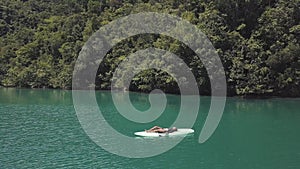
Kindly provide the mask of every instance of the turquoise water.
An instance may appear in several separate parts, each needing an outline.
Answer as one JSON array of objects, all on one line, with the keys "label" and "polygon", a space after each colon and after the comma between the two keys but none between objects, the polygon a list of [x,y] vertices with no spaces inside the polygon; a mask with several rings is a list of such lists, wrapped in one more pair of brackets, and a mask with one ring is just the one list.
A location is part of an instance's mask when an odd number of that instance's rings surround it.
[{"label": "turquoise water", "polygon": [[[210,97],[201,97],[201,104],[198,116],[194,125],[195,133],[186,137],[174,148],[160,155],[148,158],[135,159],[117,156],[102,149],[89,138],[81,127],[72,103],[72,91],[50,90],[9,89],[1,88],[0,93],[0,168],[122,168],[187,168],[220,169],[283,169],[300,169],[300,99],[286,99],[248,100],[236,98],[228,98],[223,116],[219,126],[211,138],[203,144],[198,144],[198,138],[210,105]],[[173,95],[167,95],[168,100],[167,108],[160,118],[151,123],[143,124],[136,123],[127,120],[117,112],[112,103],[110,92],[96,92],[98,102],[105,118],[115,129],[127,136],[134,137],[133,132],[149,128],[154,125],[160,125],[168,127],[175,120],[179,110],[180,97]],[[131,101],[138,110],[145,110],[149,108],[148,96],[145,94],[131,93]]]}]

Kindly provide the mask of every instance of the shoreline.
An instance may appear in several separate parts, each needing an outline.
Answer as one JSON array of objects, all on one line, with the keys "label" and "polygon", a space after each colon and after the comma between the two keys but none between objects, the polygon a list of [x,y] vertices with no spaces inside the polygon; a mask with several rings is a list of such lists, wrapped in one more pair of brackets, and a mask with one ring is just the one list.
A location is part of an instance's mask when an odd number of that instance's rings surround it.
[{"label": "shoreline", "polygon": [[[225,97],[232,98],[236,98],[240,99],[253,100],[257,99],[260,100],[275,99],[279,98],[290,99],[288,98],[293,99],[300,98],[300,96],[286,96],[272,95],[267,96],[249,95],[251,96],[243,95],[228,95]],[[68,91],[72,91],[72,89],[51,88],[44,87],[42,88],[35,88],[17,87],[8,87],[0,86],[0,89],[22,89],[29,90],[53,90]],[[100,91],[107,92],[111,91],[116,92],[121,92],[125,93],[128,92],[140,94],[149,94],[149,92],[130,91],[128,89],[127,91],[119,90],[100,89],[95,89],[95,91]],[[181,94],[171,93],[163,93],[169,95],[179,96]],[[211,97],[211,95],[198,95],[200,96]],[[214,96],[217,97],[222,97],[220,96]],[[188,96],[193,96],[192,94]],[[80,90],[82,89],[78,89],[76,90]],[[83,88],[82,91],[84,91]]]}]

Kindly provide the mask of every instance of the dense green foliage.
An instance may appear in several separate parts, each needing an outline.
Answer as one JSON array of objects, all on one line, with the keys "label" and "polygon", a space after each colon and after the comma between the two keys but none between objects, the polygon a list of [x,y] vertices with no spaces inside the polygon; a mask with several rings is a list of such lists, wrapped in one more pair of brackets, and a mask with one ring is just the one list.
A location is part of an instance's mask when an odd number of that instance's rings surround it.
[{"label": "dense green foliage", "polygon": [[[266,96],[300,96],[300,0],[218,0],[213,2],[206,0],[164,0],[53,0],[49,1],[41,0],[0,0],[0,86],[39,88],[43,87],[69,89],[71,88],[73,68],[81,48],[90,36],[102,26],[113,20],[129,14],[147,11],[169,13],[183,18],[200,28],[210,39],[221,57],[226,73],[229,95]],[[152,47],[168,50],[180,56],[192,69],[195,75],[202,94],[209,94],[210,84],[205,69],[199,60],[195,59],[193,52],[183,44],[169,37],[148,34],[129,38],[114,47],[100,66],[96,83],[96,89],[109,89],[113,73],[118,64],[131,53],[145,48]],[[142,91],[150,91],[154,88],[160,88],[171,93],[178,93],[177,85],[173,78],[165,72],[150,69],[142,72],[135,76],[131,83],[131,90]]]}]

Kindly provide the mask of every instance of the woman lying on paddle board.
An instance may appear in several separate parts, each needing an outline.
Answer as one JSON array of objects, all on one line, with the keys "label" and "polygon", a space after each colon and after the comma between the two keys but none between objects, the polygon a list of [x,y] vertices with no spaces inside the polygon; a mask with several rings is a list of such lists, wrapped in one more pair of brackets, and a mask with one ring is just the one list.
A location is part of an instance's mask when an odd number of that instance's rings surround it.
[{"label": "woman lying on paddle board", "polygon": [[178,130],[177,129],[176,127],[168,128],[164,128],[157,126],[156,126],[152,127],[152,128],[148,130],[144,130],[148,133],[171,133]]},{"label": "woman lying on paddle board", "polygon": [[151,129],[143,131],[137,132],[134,133],[134,135],[146,137],[154,137],[171,136],[177,136],[182,135],[184,136],[191,133],[194,133],[194,131],[193,129],[185,128],[178,128],[174,127],[167,129],[169,128],[164,128],[157,126],[155,126],[151,128]]}]

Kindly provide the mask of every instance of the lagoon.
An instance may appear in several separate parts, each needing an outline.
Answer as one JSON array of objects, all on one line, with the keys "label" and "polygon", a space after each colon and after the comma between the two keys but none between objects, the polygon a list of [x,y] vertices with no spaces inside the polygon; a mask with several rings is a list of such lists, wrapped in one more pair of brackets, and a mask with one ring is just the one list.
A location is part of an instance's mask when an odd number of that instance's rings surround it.
[{"label": "lagoon", "polygon": [[[195,133],[186,137],[176,146],[170,150],[160,155],[148,158],[128,158],[109,153],[93,142],[83,130],[76,115],[72,100],[72,92],[61,90],[14,89],[0,88],[0,168],[132,168],[184,168],[223,169],[280,169],[284,168],[293,169],[300,169],[300,98],[247,99],[235,98],[228,98],[222,119],[217,129],[210,139],[203,144],[198,144],[198,138],[208,112],[210,104],[210,96],[201,96],[200,108],[198,116],[193,127]],[[99,106],[106,120],[114,129],[127,136],[134,137],[133,133],[150,127],[154,125],[161,125],[167,127],[176,119],[180,106],[180,96],[174,95],[167,95],[167,106],[163,114],[155,121],[143,124],[130,121],[118,113],[111,99],[111,93],[107,91],[96,91],[96,95]],[[138,110],[147,110],[150,105],[147,94],[135,93],[130,93],[131,102]]]}]

